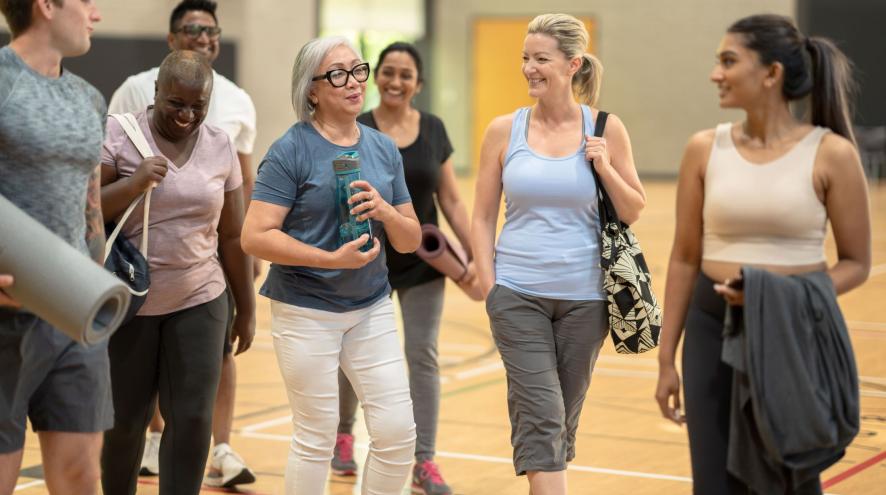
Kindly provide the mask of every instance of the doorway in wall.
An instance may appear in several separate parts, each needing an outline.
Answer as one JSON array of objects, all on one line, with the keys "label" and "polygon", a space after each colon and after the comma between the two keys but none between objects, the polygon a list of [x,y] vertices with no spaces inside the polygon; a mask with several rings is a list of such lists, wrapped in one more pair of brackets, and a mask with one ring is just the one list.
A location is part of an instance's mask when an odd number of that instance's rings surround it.
[{"label": "doorway in wall", "polygon": [[[533,17],[478,17],[473,19],[471,51],[472,57],[471,77],[472,99],[471,108],[472,114],[471,153],[473,172],[476,173],[482,139],[486,128],[494,117],[514,111],[518,107],[532,105],[532,99],[528,97],[527,83],[522,74],[521,67],[522,48],[527,26]],[[591,17],[579,17],[588,29],[591,41],[589,51],[594,54],[595,22]]]}]

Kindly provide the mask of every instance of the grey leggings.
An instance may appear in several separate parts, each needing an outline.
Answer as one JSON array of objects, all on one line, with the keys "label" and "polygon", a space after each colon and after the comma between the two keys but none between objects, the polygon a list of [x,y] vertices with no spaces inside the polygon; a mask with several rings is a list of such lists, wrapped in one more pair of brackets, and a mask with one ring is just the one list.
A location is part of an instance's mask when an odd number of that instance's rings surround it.
[{"label": "grey leggings", "polygon": [[[432,281],[405,289],[397,289],[404,327],[405,353],[408,366],[410,390],[417,433],[415,457],[420,461],[434,458],[440,399],[440,389],[437,344],[444,298],[445,279],[441,277]],[[338,433],[351,433],[353,427],[358,400],[350,383],[341,370],[339,371],[340,420]]]}]

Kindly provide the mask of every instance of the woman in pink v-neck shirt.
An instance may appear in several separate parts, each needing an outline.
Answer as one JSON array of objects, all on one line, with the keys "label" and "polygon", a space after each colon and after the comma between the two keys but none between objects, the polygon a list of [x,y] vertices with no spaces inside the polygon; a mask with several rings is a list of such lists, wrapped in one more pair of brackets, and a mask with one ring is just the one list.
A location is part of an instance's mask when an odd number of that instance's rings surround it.
[{"label": "woman in pink v-neck shirt", "polygon": [[[220,374],[228,314],[226,280],[230,283],[237,310],[233,334],[249,340],[254,333],[254,302],[251,259],[240,248],[239,238],[243,220],[242,179],[235,148],[223,130],[203,124],[212,88],[212,72],[207,62],[195,52],[173,51],[160,66],[154,105],[134,115],[155,156],[144,159],[114,117],[108,120],[107,135],[102,152],[102,206],[106,218],[115,219],[136,198],[155,183],[150,204],[148,250],[151,284],[144,306],[110,339],[109,350],[115,417],[115,428],[106,432],[102,460],[104,493],[134,493],[145,431],[159,393],[160,410],[167,423],[160,449],[160,494],[198,494],[210,443],[213,406]],[[138,206],[122,228],[123,235],[138,246],[142,235],[143,209]]]},{"label": "woman in pink v-neck shirt", "polygon": [[[194,130],[195,143],[190,154],[178,165],[163,154],[149,126],[149,116],[154,115],[154,106],[135,114],[140,127],[157,159],[165,162],[166,175],[152,192],[148,248],[152,288],[137,315],[159,315],[205,303],[219,296],[225,290],[225,280],[220,260],[216,255],[219,221],[226,193],[241,187],[242,181],[235,150],[228,136],[218,128],[202,124]],[[102,163],[115,169],[119,178],[132,178],[143,160],[116,120],[108,119],[107,136],[102,152]],[[138,205],[121,231],[133,244],[139,245],[141,239],[143,209]]]}]

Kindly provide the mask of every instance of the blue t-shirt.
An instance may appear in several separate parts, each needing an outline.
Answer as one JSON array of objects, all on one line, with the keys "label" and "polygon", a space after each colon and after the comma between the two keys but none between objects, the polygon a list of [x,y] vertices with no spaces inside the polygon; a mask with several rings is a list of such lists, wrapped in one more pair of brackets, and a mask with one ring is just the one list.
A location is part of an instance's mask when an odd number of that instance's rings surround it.
[{"label": "blue t-shirt", "polygon": [[[273,144],[259,166],[252,199],[290,208],[281,228],[283,232],[304,243],[328,251],[335,251],[339,246],[339,224],[332,162],[343,151],[357,151],[360,157],[361,177],[370,183],[389,204],[397,206],[411,201],[405,182],[401,155],[391,139],[369,127],[359,124],[360,138],[354,146],[344,147],[328,142],[310,123],[298,122]],[[334,312],[345,312],[367,307],[390,293],[384,250],[378,257],[360,269],[329,269],[273,264],[259,293],[274,300],[297,306]],[[372,221],[372,231],[383,247],[385,240],[383,223]]]}]

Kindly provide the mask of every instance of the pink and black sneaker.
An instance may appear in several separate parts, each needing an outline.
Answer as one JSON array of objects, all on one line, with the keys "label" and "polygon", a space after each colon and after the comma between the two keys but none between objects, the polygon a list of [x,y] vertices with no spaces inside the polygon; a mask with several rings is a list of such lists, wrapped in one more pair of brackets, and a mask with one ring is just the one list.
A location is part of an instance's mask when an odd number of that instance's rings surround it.
[{"label": "pink and black sneaker", "polygon": [[429,459],[415,463],[413,471],[413,476],[412,491],[415,494],[430,495],[452,495],[452,490],[444,481],[440,473],[439,466],[433,461]]},{"label": "pink and black sneaker", "polygon": [[331,467],[333,474],[341,476],[355,476],[357,472],[358,467],[354,459],[354,439],[353,435],[344,433],[338,433],[336,439],[333,456],[331,463]]}]

